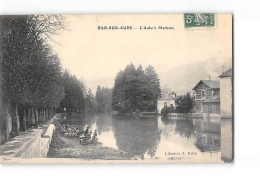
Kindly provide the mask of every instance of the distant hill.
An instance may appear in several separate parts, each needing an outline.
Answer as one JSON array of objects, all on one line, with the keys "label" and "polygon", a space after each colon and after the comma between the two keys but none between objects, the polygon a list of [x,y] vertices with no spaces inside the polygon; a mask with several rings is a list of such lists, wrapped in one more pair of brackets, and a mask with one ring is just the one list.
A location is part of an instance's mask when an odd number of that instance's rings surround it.
[{"label": "distant hill", "polygon": [[201,80],[208,80],[209,78],[209,74],[212,80],[219,80],[218,76],[222,74],[223,72],[223,66],[224,64],[224,69],[225,71],[231,68],[231,64],[218,62],[215,58],[210,60],[206,60],[198,63],[179,66],[180,67],[175,67],[168,71],[164,72],[158,74],[161,82],[161,88],[164,89],[169,89],[173,91],[178,95],[188,93],[186,92],[191,92],[193,87]]}]

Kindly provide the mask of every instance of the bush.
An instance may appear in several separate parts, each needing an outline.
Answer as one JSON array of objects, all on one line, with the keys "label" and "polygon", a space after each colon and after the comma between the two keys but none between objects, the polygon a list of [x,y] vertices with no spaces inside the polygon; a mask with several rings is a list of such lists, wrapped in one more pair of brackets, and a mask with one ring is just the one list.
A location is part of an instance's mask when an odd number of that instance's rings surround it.
[{"label": "bush", "polygon": [[162,113],[163,117],[165,117],[170,113],[174,113],[175,112],[173,107],[165,107],[161,110],[161,115]]}]

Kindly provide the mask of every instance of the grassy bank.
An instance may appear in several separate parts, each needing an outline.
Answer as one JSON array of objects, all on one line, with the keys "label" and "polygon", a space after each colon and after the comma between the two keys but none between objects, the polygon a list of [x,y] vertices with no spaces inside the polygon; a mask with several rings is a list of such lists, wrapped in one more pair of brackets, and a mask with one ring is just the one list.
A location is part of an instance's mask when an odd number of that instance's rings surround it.
[{"label": "grassy bank", "polygon": [[135,159],[136,157],[132,154],[107,147],[104,146],[100,143],[84,145],[81,145],[78,138],[76,137],[77,136],[73,137],[66,136],[59,134],[59,132],[61,128],[61,124],[57,121],[54,122],[54,123],[56,127],[56,131],[53,136],[49,151],[47,157],[50,158],[80,158],[89,160],[92,159],[113,160],[126,160]]}]

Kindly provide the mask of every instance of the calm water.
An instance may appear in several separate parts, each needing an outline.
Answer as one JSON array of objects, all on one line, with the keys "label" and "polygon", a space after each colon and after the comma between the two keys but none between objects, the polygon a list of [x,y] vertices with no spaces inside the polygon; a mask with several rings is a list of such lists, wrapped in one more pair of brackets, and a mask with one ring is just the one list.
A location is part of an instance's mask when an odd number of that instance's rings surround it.
[{"label": "calm water", "polygon": [[[85,130],[88,125],[93,133],[97,128],[98,134],[98,139],[106,146],[128,152],[140,156],[141,159],[155,159],[190,160],[195,160],[199,162],[208,161],[223,162],[221,159],[221,143],[226,141],[221,140],[221,124],[220,119],[164,119],[159,116],[155,118],[147,119],[141,119],[135,118],[135,119],[119,117],[112,117],[112,115],[107,113],[103,113],[85,117],[82,121]],[[176,154],[176,153],[180,153],[180,155]],[[182,159],[178,158],[182,156]]]}]

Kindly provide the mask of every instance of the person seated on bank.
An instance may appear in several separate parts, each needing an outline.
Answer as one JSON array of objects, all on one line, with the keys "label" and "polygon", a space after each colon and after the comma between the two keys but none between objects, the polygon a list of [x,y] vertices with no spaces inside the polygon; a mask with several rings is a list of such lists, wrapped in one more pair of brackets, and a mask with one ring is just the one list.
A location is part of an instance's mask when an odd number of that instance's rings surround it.
[{"label": "person seated on bank", "polygon": [[96,129],[93,135],[92,140],[93,141],[97,141],[98,140],[97,135],[97,131]]},{"label": "person seated on bank", "polygon": [[84,133],[85,135],[89,133],[89,128],[91,127],[87,127]]},{"label": "person seated on bank", "polygon": [[68,135],[69,134],[68,131],[68,126],[66,124],[64,127],[64,135]]},{"label": "person seated on bank", "polygon": [[84,136],[88,138],[91,138],[91,135],[89,131],[89,127],[88,126],[84,133]]}]

